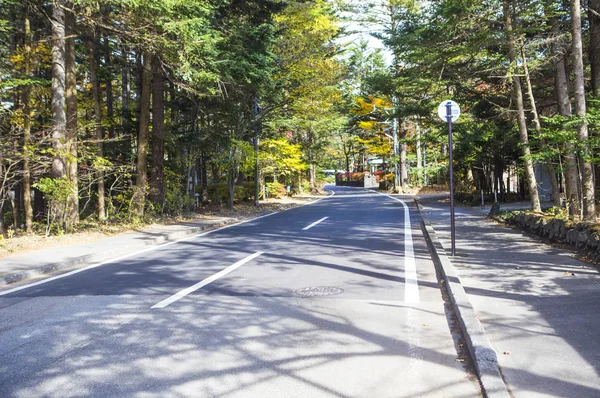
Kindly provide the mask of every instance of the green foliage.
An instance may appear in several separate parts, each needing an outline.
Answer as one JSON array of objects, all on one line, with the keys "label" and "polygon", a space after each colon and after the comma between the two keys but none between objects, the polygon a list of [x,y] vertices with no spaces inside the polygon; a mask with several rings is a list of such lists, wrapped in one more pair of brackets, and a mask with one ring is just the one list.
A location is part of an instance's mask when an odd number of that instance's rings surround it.
[{"label": "green foliage", "polygon": [[286,138],[278,138],[276,139],[268,139],[261,142],[259,152],[259,163],[261,171],[266,175],[276,178],[280,177],[289,178],[308,168],[304,161],[300,145],[290,143]]},{"label": "green foliage", "polygon": [[110,200],[107,201],[107,213],[112,219],[123,220],[130,220],[131,210],[131,204],[133,193],[133,189],[130,187],[129,189],[121,190],[110,196]]},{"label": "green foliage", "polygon": [[[208,190],[209,199],[214,203],[219,204],[223,204],[228,202],[229,198],[229,188],[227,183],[217,183],[219,184],[209,185]],[[254,182],[247,182],[242,185],[234,185],[234,201],[247,201],[254,198]]]},{"label": "green foliage", "polygon": [[270,182],[266,183],[266,192],[268,197],[270,198],[274,198],[278,199],[286,195],[287,193],[286,189],[283,184],[276,182]]},{"label": "green foliage", "polygon": [[[419,185],[428,182],[446,183],[448,176],[447,131],[434,112],[441,99],[452,98],[461,104],[462,117],[454,127],[456,174],[468,193],[475,173],[474,184],[486,188],[492,171],[518,168],[522,162],[508,79],[515,71],[508,68],[500,2],[496,0],[473,1],[451,0],[420,2],[409,0],[366,1],[349,3],[320,0],[147,0],[76,0],[73,6],[77,23],[75,31],[79,120],[77,155],[54,150],[50,130],[51,26],[46,16],[50,3],[3,0],[0,12],[0,100],[9,110],[0,119],[0,160],[2,168],[0,202],[5,201],[7,191],[23,182],[22,160],[30,159],[32,179],[43,193],[58,221],[70,187],[48,178],[52,156],[58,155],[78,165],[82,218],[94,213],[99,177],[105,181],[108,217],[121,220],[129,217],[136,156],[137,114],[141,53],[153,54],[167,80],[165,155],[164,202],[146,205],[156,213],[180,214],[195,208],[188,177],[195,183],[202,179],[200,169],[205,168],[210,200],[217,203],[252,199],[255,185],[250,181],[234,187],[234,198],[229,198],[228,182],[237,184],[255,173],[254,135],[258,132],[260,178],[272,182],[265,187],[270,197],[284,194],[283,187],[290,184],[294,192],[309,191],[308,168],[367,170],[366,159],[374,155],[396,164],[390,137],[391,119],[398,118],[400,143],[406,145],[410,184]],[[549,34],[549,16],[556,16],[566,28],[570,23],[565,4],[554,2],[549,6],[538,0],[513,1],[516,31],[532,71],[534,93],[542,107],[542,139],[530,137],[534,160],[557,163],[573,147],[588,160],[598,161],[600,120],[600,101],[589,97],[587,118],[551,116],[555,113],[551,83],[554,65],[550,46],[565,35]],[[392,65],[387,65],[386,54],[362,40],[343,47],[337,39],[343,33],[335,7],[356,6],[355,20],[366,26],[376,21],[379,29],[371,29],[393,55]],[[91,97],[88,39],[95,39],[99,70],[104,153],[100,157],[94,125],[88,120],[96,105]],[[27,10],[33,26],[31,54],[24,46],[24,16]],[[575,138],[577,126],[586,121],[593,135],[585,146]],[[30,92],[31,115],[25,115],[22,93]],[[31,122],[31,142],[24,142],[26,120]],[[417,164],[416,149],[420,147],[427,166]],[[263,110],[255,115],[253,107],[257,101]],[[317,183],[326,181],[317,173]],[[108,104],[110,85],[112,104]]]},{"label": "green foliage", "polygon": [[338,131],[345,124],[347,117],[338,111],[343,97],[338,85],[342,77],[343,70],[340,63],[336,58],[336,47],[333,41],[339,30],[334,12],[324,0],[317,0],[308,2],[293,1],[275,18],[276,26],[279,30],[280,37],[273,51],[279,57],[281,69],[275,76],[275,82],[282,93],[285,106],[281,108],[266,121],[269,129],[279,136],[285,135],[293,143],[299,145],[303,153],[303,162],[307,164],[319,164],[325,157],[326,149],[334,132]]},{"label": "green foliage", "polygon": [[36,183],[32,185],[39,190],[49,202],[48,209],[46,231],[47,236],[53,231],[58,233],[62,233],[66,230],[70,230],[73,226],[68,224],[67,219],[68,200],[74,189],[73,185],[65,176],[61,178],[42,178]]},{"label": "green foliage", "polygon": [[301,189],[301,193],[306,193],[310,192],[310,183],[308,180],[304,180],[300,183],[299,188]]},{"label": "green foliage", "polygon": [[163,213],[170,215],[181,215],[193,209],[195,205],[195,198],[190,198],[181,187],[181,179],[179,175],[172,170],[167,168],[164,175],[165,181],[165,196],[163,209],[161,209]]},{"label": "green foliage", "polygon": [[61,202],[66,202],[67,199],[73,187],[66,177],[60,178],[41,178],[40,181],[33,185],[36,188],[42,192],[47,200],[54,203]]}]

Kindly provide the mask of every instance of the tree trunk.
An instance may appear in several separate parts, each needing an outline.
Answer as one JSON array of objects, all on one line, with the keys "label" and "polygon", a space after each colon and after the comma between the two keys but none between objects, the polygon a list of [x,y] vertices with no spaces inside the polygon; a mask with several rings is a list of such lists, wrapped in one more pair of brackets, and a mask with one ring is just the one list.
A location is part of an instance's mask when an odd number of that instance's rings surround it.
[{"label": "tree trunk", "polygon": [[588,125],[585,119],[586,112],[584,70],[582,50],[581,25],[581,13],[579,0],[571,0],[572,38],[572,52],[574,76],[574,91],[575,113],[581,119],[577,131],[577,138],[582,147],[579,159],[579,164],[581,172],[582,184],[583,210],[583,219],[586,221],[596,221],[594,184],[593,175],[593,171],[591,163],[585,159],[589,157],[588,134]]},{"label": "tree trunk", "polygon": [[[541,124],[537,110],[529,73],[528,65],[524,49],[524,43],[521,43],[521,56],[523,64],[524,74],[527,86],[527,91],[530,102],[531,110],[534,126],[542,148],[544,149],[548,149],[548,145],[542,135]],[[561,199],[559,187],[553,162],[551,157],[547,157],[546,162],[546,166],[550,177],[552,192],[552,200],[555,207],[561,207]]]},{"label": "tree trunk", "polygon": [[191,160],[193,155],[191,149],[187,148],[184,148],[184,154],[185,164],[187,165],[186,180],[186,193],[189,198],[193,198],[193,191],[192,184],[193,186],[192,175],[192,171],[193,169],[191,164]]},{"label": "tree trunk", "polygon": [[[591,80],[591,88],[593,96],[598,98],[600,94],[600,0],[589,0],[588,5],[589,37],[588,54],[590,62]],[[596,161],[593,166],[595,185],[595,189],[600,188],[600,180],[596,180],[595,176],[599,171],[599,166]],[[594,158],[598,157],[600,152],[596,147],[593,151]],[[592,136],[598,136],[597,131],[593,130],[591,133]]]},{"label": "tree trunk", "polygon": [[152,161],[150,181],[150,190],[149,197],[152,202],[160,205],[164,199],[164,144],[166,133],[164,120],[165,116],[164,108],[165,102],[165,79],[159,57],[154,57],[152,68],[153,75],[152,92]]},{"label": "tree trunk", "polygon": [[123,49],[123,61],[125,64],[121,70],[121,75],[122,79],[121,84],[121,100],[122,134],[131,134],[131,117],[129,109],[129,71],[127,63],[127,52]]},{"label": "tree trunk", "polygon": [[524,166],[533,211],[540,212],[541,210],[537,186],[529,144],[525,113],[520,79],[516,73],[516,55],[511,13],[511,0],[503,0],[503,10],[504,16],[509,60],[511,65],[509,73],[512,77],[512,95],[517,107],[517,119],[520,139],[522,146]]},{"label": "tree trunk", "polygon": [[[5,237],[6,237],[6,230],[3,219],[4,215],[4,201],[0,201],[0,236]],[[0,172],[2,172],[2,168],[0,165]]]},{"label": "tree trunk", "polygon": [[52,145],[54,152],[53,156],[51,174],[53,178],[60,178],[64,176],[66,172],[66,163],[64,149],[66,133],[65,92],[66,79],[65,72],[65,25],[64,0],[55,0],[52,15],[52,107]]},{"label": "tree trunk", "polygon": [[[567,48],[564,42],[556,39],[561,35],[559,19],[551,14],[554,0],[548,0],[546,4],[547,8],[547,15],[551,15],[550,21],[552,35],[554,39],[552,46],[552,52],[555,59],[555,94],[557,102],[557,108],[558,114],[567,117],[571,116],[571,106],[569,94],[569,85],[566,61]],[[570,142],[564,143],[564,161],[565,191],[570,210],[575,214],[580,214],[580,195],[578,169],[574,145]]]},{"label": "tree trunk", "polygon": [[406,125],[404,121],[403,123],[402,129],[400,129],[399,139],[400,141],[399,147],[400,167],[400,185],[404,193],[408,188],[408,180],[407,157],[407,146],[405,141],[407,132]]},{"label": "tree trunk", "polygon": [[349,154],[345,153],[345,168],[346,174],[345,172],[346,180],[348,180],[348,178],[350,170],[350,159]]},{"label": "tree trunk", "polygon": [[201,154],[201,180],[202,178],[201,185],[201,192],[202,190],[201,197],[202,205],[204,206],[208,205],[208,189],[207,166],[207,160],[205,151],[203,150]]},{"label": "tree trunk", "polygon": [[[113,121],[114,111],[114,100],[112,84],[112,73],[111,50],[107,33],[103,33],[103,41],[104,59],[106,71],[106,82],[105,80],[106,88],[106,107],[107,117],[109,121],[108,134],[109,138],[114,139],[115,135],[114,120]],[[107,14],[111,12],[109,7],[104,11],[103,20],[104,24],[109,24]]]},{"label": "tree trunk", "polygon": [[[97,154],[98,158],[102,158],[104,155],[104,138],[103,129],[101,123],[102,119],[100,101],[100,92],[97,74],[98,63],[96,56],[96,49],[95,38],[88,41],[89,58],[90,68],[90,81],[92,88],[92,92],[94,108],[94,120],[97,145]],[[105,190],[104,173],[101,169],[96,171],[97,185],[97,211],[98,219],[101,220],[106,217],[105,210]]]},{"label": "tree trunk", "polygon": [[139,110],[140,110],[137,152],[137,173],[136,184],[132,201],[132,209],[134,217],[138,219],[143,218],[146,195],[147,175],[147,159],[150,115],[151,95],[152,65],[152,54],[148,52],[144,52],[141,82],[141,95],[139,99]]},{"label": "tree trunk", "polygon": [[228,182],[229,194],[228,207],[229,209],[233,209],[234,205],[235,191],[235,176],[236,174],[235,169],[232,165],[228,173]]},{"label": "tree trunk", "polygon": [[[23,145],[23,198],[25,218],[26,233],[32,233],[33,217],[33,211],[31,201],[31,176],[30,161],[31,131],[31,105],[30,101],[31,93],[31,87],[28,85],[24,87],[22,97],[24,118],[23,123],[24,138]],[[23,53],[24,61],[24,73],[27,78],[30,77],[32,72],[31,59],[32,44],[31,29],[28,6],[25,6],[24,31],[25,40]],[[3,217],[0,211],[0,219]],[[0,233],[3,231],[0,227]]]},{"label": "tree trunk", "polygon": [[600,0],[589,0],[588,10],[589,30],[589,43],[588,54],[590,62],[591,76],[591,86],[593,95],[597,97],[600,93]]},{"label": "tree trunk", "polygon": [[75,63],[75,16],[72,12],[68,12],[66,16],[66,23],[68,30],[68,36],[66,40],[66,56],[65,60],[66,68],[66,125],[67,129],[66,134],[66,145],[68,149],[69,155],[67,162],[67,172],[72,191],[68,199],[66,220],[70,228],[79,222],[78,172],[77,161],[78,155],[77,140],[78,136],[77,99],[77,87]]},{"label": "tree trunk", "polygon": [[309,181],[310,185],[311,193],[315,193],[317,192],[316,185],[316,168],[315,164],[311,163],[309,166]]},{"label": "tree trunk", "polygon": [[136,103],[135,114],[135,126],[136,134],[138,134],[140,130],[140,126],[139,126],[141,115],[141,107],[142,85],[143,85],[142,78],[144,69],[143,60],[143,54],[141,50],[136,51],[135,76],[135,98],[137,99]]},{"label": "tree trunk", "polygon": [[[421,132],[420,128],[419,123],[415,123],[416,141],[416,149],[415,147],[416,152],[417,162],[417,176],[416,180],[418,185],[422,185],[423,181],[422,177],[423,164],[422,155],[421,136]],[[468,178],[467,182],[470,184],[472,183],[472,178],[470,181]]]}]

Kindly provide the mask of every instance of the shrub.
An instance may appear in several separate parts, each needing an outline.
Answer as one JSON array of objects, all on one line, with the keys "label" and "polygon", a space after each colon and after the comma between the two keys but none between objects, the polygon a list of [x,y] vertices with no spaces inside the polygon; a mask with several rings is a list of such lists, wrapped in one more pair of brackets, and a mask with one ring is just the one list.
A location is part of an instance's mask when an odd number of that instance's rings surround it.
[{"label": "shrub", "polygon": [[229,197],[229,189],[227,183],[216,183],[218,184],[208,185],[208,196],[210,201],[220,204],[227,202]]},{"label": "shrub", "polygon": [[[208,185],[208,197],[210,201],[221,204],[229,202],[229,187],[227,183],[218,183],[213,185]],[[234,201],[247,201],[254,198],[254,181],[248,181],[241,185],[234,185]],[[201,194],[201,187],[197,187],[197,191]]]},{"label": "shrub", "polygon": [[300,187],[302,192],[310,192],[310,181],[306,180],[303,180]]},{"label": "shrub", "polygon": [[308,192],[310,192],[310,182],[306,180],[302,180],[300,184],[301,185],[296,184],[292,185],[291,188],[291,194],[297,195],[298,194],[302,194]]},{"label": "shrub", "polygon": [[350,179],[353,181],[360,181],[364,180],[364,176],[370,173],[366,172],[358,172],[356,173],[351,173],[350,175]]},{"label": "shrub", "polygon": [[386,174],[382,174],[379,181],[391,182],[393,185],[393,183],[395,179],[395,174],[393,173],[388,173]]},{"label": "shrub", "polygon": [[[255,189],[255,185],[254,181],[247,181],[241,186],[235,188],[238,189],[239,187],[240,193],[240,198],[245,201],[252,200],[254,199]],[[238,195],[236,190],[236,192],[236,198]]]},{"label": "shrub", "polygon": [[65,176],[60,178],[42,178],[32,186],[42,192],[48,201],[48,207],[46,231],[46,236],[48,236],[52,230],[56,230],[57,233],[62,234],[65,229],[71,229],[73,225],[69,225],[67,216],[68,206],[68,199],[74,188],[71,182]]},{"label": "shrub", "polygon": [[276,198],[278,199],[286,195],[287,192],[285,187],[281,183],[277,182],[268,182],[270,183],[266,183],[266,189],[268,198],[269,197]]},{"label": "shrub", "polygon": [[166,169],[165,172],[165,194],[164,203],[162,211],[165,213],[172,215],[180,215],[187,211],[189,211],[195,207],[195,198],[190,198],[185,191],[184,187],[182,186],[180,177],[174,171]]}]

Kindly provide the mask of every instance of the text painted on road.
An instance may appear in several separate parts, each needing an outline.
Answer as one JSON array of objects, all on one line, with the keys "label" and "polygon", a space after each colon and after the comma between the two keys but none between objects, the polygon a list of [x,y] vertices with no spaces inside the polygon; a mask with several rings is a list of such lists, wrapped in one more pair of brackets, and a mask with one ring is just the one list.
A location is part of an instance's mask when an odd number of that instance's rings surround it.
[{"label": "text painted on road", "polygon": [[324,217],[320,219],[305,227],[301,230],[308,230],[313,227],[324,221],[330,217]]}]

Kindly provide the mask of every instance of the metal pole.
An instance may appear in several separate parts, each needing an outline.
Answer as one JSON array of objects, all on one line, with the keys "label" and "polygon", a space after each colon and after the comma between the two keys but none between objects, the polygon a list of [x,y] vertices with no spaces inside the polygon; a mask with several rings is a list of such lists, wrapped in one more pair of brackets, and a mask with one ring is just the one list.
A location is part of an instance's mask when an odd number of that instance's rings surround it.
[{"label": "metal pole", "polygon": [[454,191],[454,184],[453,161],[453,153],[452,130],[452,117],[451,104],[450,102],[446,104],[447,111],[446,115],[448,123],[449,135],[449,160],[450,182],[450,201],[451,235],[451,255],[454,256],[456,255],[455,241],[455,226]]},{"label": "metal pole", "polygon": [[400,180],[399,173],[399,169],[398,164],[399,166],[398,157],[399,152],[398,133],[398,122],[397,118],[393,118],[393,134],[394,156],[394,167],[395,171],[394,188],[398,188]]},{"label": "metal pole", "polygon": [[423,177],[424,183],[427,187],[428,184],[427,167],[427,153],[426,149],[427,147],[428,146],[424,145],[423,150],[423,159],[424,163],[423,164]]},{"label": "metal pole", "polygon": [[399,158],[398,160],[399,154],[398,127],[398,120],[396,116],[397,97],[394,94],[392,97],[392,109],[394,116],[392,123],[393,132],[394,158],[394,170],[395,174],[394,183],[394,188],[397,189],[400,185],[400,181]]},{"label": "metal pole", "polygon": [[259,112],[258,107],[258,103],[256,95],[253,100],[253,105],[252,107],[254,119],[254,141],[255,163],[255,174],[254,205],[259,207],[259,151],[259,137],[258,114]]}]

